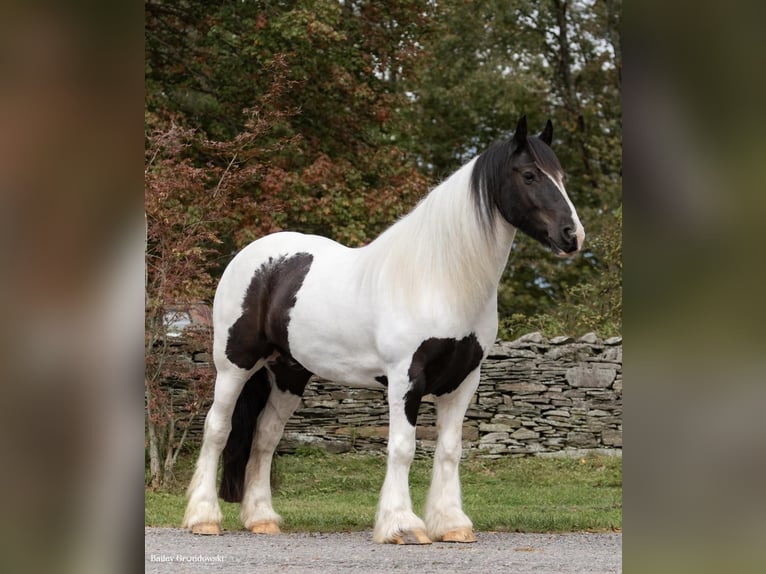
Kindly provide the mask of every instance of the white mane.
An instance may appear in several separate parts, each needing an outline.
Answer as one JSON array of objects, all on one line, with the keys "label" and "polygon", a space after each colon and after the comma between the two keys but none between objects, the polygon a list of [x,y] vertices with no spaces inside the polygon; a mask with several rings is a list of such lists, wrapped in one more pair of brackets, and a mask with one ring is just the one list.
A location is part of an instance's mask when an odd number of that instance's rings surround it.
[{"label": "white mane", "polygon": [[484,307],[495,291],[507,259],[515,230],[496,212],[494,226],[483,220],[470,187],[471,175],[476,159],[465,165],[429,193],[416,207],[367,246],[362,248],[362,280],[371,288],[376,299],[387,298],[397,307],[403,306],[415,314],[420,308],[425,313],[445,309],[461,318],[475,317]]}]

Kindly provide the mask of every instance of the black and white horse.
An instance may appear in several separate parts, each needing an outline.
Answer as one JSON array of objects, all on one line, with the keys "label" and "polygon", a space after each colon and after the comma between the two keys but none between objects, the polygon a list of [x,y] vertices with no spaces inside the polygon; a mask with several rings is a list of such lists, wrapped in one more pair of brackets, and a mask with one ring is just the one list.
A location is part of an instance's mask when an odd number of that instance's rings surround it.
[{"label": "black and white horse", "polygon": [[[270,470],[273,453],[311,375],[355,386],[386,387],[390,414],[387,471],[380,496],[373,536],[378,543],[475,542],[472,521],[463,513],[458,469],[463,417],[479,382],[479,368],[497,334],[497,289],[517,228],[560,256],[580,251],[585,233],[564,186],[562,168],[551,148],[552,126],[549,120],[540,136],[527,136],[526,118],[521,117],[512,138],[497,144],[467,163],[427,195],[414,209],[365,247],[348,248],[326,238],[289,232],[272,234],[255,241],[238,253],[223,273],[214,301],[214,359],[217,371],[214,400],[205,422],[204,438],[189,494],[183,526],[201,534],[220,534],[222,517],[216,494],[216,476],[219,457],[223,451],[222,499],[241,502],[241,521],[252,533],[279,533],[280,518],[271,505]],[[422,519],[412,511],[408,477],[415,450],[416,421],[421,400],[427,394],[435,395],[438,434],[431,485]]]}]

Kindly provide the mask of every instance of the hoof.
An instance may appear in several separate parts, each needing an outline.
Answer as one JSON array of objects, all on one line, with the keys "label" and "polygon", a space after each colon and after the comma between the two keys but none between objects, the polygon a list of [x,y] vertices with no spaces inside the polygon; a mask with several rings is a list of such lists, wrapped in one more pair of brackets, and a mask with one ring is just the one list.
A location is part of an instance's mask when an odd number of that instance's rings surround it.
[{"label": "hoof", "polygon": [[442,536],[441,541],[444,542],[473,543],[477,541],[475,534],[471,528],[459,528],[447,532]]},{"label": "hoof", "polygon": [[211,522],[207,522],[205,523],[200,523],[192,526],[190,531],[194,534],[205,535],[221,535],[221,528],[219,524]]},{"label": "hoof", "polygon": [[277,523],[273,521],[263,521],[256,523],[250,527],[250,531],[255,534],[277,534],[282,533]]},{"label": "hoof", "polygon": [[422,529],[416,529],[414,530],[402,532],[396,535],[390,542],[399,545],[425,545],[433,543]]}]

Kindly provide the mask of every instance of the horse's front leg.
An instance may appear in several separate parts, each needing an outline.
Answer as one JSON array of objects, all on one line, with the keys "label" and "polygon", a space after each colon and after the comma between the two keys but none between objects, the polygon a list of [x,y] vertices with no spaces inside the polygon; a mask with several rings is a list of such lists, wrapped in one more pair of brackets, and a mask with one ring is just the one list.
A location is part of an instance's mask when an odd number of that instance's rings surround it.
[{"label": "horse's front leg", "polygon": [[[380,497],[373,536],[375,542],[380,543],[413,544],[431,544],[430,539],[426,536],[424,522],[413,512],[409,488],[409,472],[415,451],[415,424],[408,419],[405,410],[405,395],[410,384],[406,379],[389,376],[388,400],[389,410],[389,431],[387,469]],[[417,405],[413,406],[411,397],[408,409],[417,411]]]},{"label": "horse's front leg", "polygon": [[438,438],[434,459],[432,482],[426,502],[425,515],[428,536],[434,541],[457,542],[476,542],[472,522],[462,510],[459,464],[462,450],[462,426],[465,413],[479,382],[479,369],[477,368],[452,392],[436,397]]}]

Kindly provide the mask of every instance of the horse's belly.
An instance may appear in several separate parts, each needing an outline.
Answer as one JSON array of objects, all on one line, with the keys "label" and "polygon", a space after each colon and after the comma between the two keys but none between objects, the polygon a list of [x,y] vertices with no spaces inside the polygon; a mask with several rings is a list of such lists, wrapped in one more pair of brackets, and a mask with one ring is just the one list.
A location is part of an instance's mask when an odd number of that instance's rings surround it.
[{"label": "horse's belly", "polygon": [[319,332],[302,329],[297,325],[290,331],[290,350],[292,357],[311,372],[322,378],[341,383],[364,386],[381,384],[380,378],[385,372],[379,357],[371,345],[361,344],[363,337],[353,340],[332,331]]},{"label": "horse's belly", "polygon": [[364,299],[358,291],[351,289],[348,281],[338,280],[342,270],[342,265],[335,265],[333,278],[322,272],[322,268],[312,269],[297,296],[295,305],[291,312],[288,330],[290,354],[307,369],[320,377],[339,382],[358,385],[381,384],[375,380],[385,374],[384,366],[376,348],[373,330],[373,321],[369,306],[364,303]]}]

